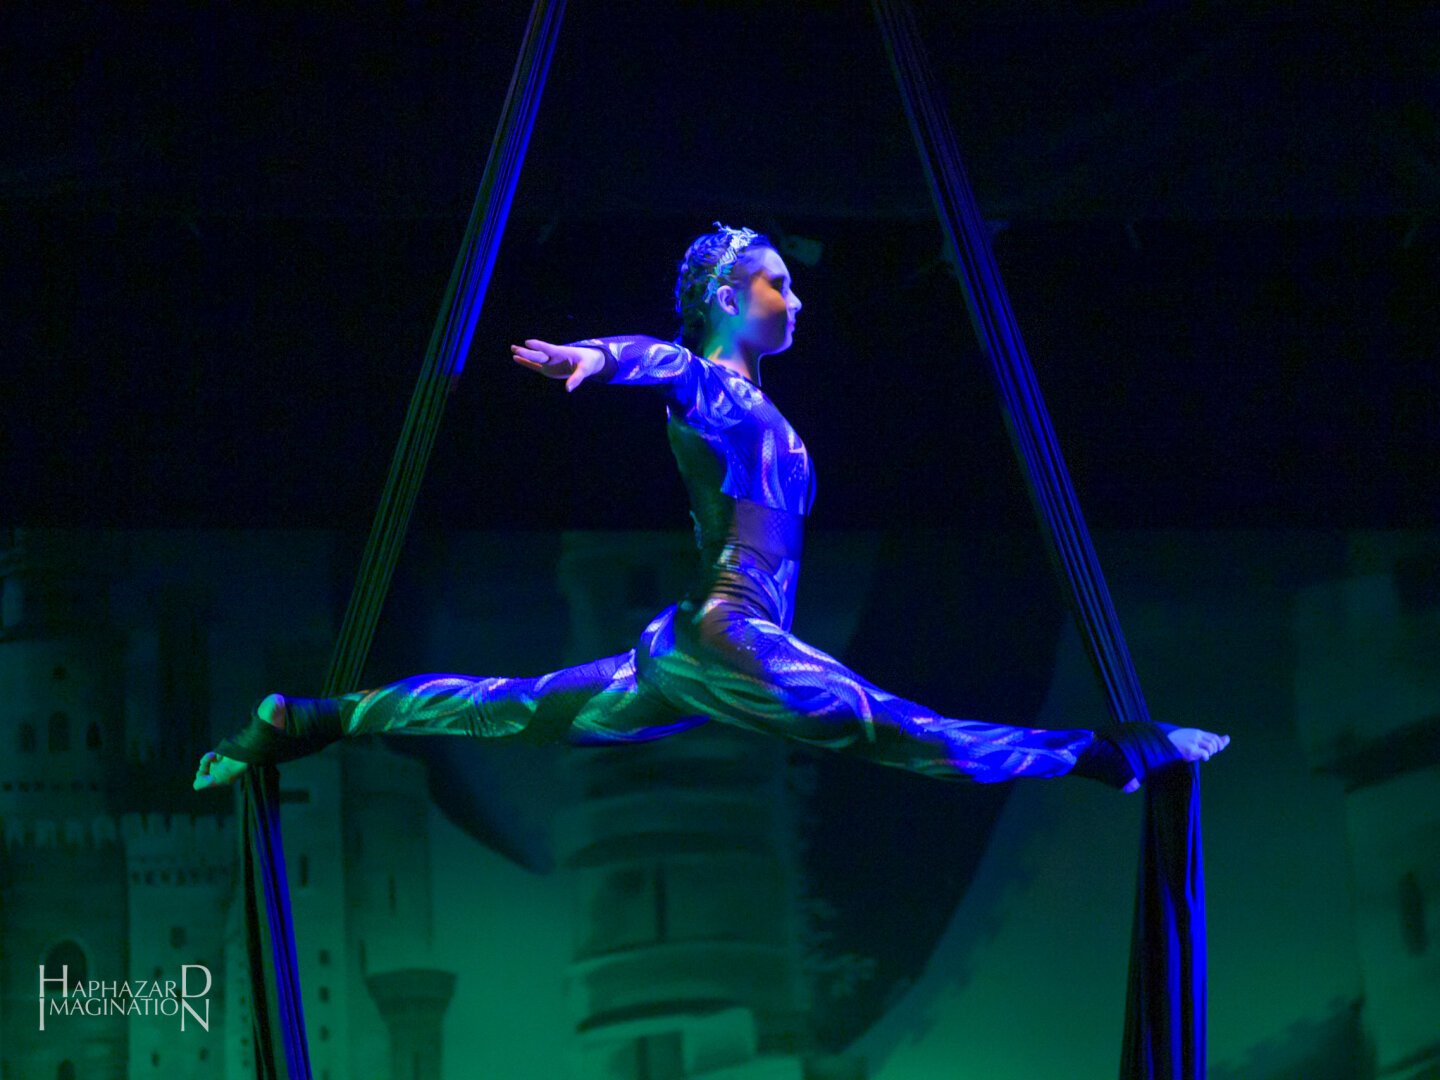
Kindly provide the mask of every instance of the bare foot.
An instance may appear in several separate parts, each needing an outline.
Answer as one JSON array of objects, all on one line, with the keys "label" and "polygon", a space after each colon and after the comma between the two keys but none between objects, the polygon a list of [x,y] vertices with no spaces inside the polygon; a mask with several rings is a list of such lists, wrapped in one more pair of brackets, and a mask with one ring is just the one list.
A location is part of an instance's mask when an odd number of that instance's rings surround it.
[{"label": "bare foot", "polygon": [[[1201,729],[1189,728],[1179,728],[1168,733],[1171,741],[1186,761],[1208,761],[1212,756],[1225,748],[1230,742],[1229,735],[1218,735]],[[1127,794],[1139,789],[1141,783],[1137,780],[1131,780],[1123,789]]]},{"label": "bare foot", "polygon": [[[212,750],[201,757],[193,785],[195,790],[201,790],[218,785],[230,784],[248,768],[248,764],[221,755]],[[280,694],[272,694],[263,700],[256,709],[259,717],[282,731],[285,731],[285,700]]]}]

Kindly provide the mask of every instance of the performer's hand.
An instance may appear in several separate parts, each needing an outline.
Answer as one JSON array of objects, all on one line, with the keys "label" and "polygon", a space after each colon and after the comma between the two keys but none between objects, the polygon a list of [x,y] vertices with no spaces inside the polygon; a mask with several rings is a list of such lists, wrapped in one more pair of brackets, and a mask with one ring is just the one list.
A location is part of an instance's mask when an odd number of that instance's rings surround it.
[{"label": "performer's hand", "polygon": [[588,346],[568,346],[551,344],[537,339],[525,339],[525,346],[511,345],[512,358],[517,362],[551,378],[565,378],[567,392],[571,391],[588,377],[603,370],[605,362],[605,354],[600,348]]}]

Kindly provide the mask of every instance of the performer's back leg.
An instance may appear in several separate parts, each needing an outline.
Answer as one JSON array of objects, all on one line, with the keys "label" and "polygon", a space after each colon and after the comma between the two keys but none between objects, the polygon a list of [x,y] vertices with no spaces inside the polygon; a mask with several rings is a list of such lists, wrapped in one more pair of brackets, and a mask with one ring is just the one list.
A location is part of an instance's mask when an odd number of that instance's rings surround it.
[{"label": "performer's back leg", "polygon": [[943,779],[991,782],[1023,777],[1054,777],[1073,771],[1079,755],[1095,741],[1091,729],[1047,730],[950,718],[878,687],[825,652],[806,643],[744,606],[713,599],[675,617],[675,633],[655,650],[646,677],[679,713],[702,713],[724,722]]}]

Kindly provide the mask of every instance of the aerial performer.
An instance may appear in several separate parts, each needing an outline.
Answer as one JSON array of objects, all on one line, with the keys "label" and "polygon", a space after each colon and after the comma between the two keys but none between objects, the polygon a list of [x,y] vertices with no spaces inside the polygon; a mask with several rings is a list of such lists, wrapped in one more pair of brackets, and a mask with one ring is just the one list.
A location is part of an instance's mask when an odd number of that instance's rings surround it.
[{"label": "aerial performer", "polygon": [[1037,729],[948,716],[887,691],[791,633],[804,527],[815,495],[815,474],[806,446],[760,385],[760,360],[789,349],[801,303],[783,258],[763,234],[716,224],[717,230],[694,239],[681,262],[674,297],[681,330],[673,342],[637,335],[591,338],[561,346],[533,338],[511,348],[512,360],[573,390],[588,381],[647,388],[666,402],[668,438],[690,497],[700,568],[688,593],[650,620],[632,649],[534,677],[425,674],[328,699],[271,694],[256,702],[246,726],[200,758],[194,789],[233,782],[248,766],[281,763],[318,751],[341,738],[372,734],[457,735],[579,745],[616,745],[671,736],[714,720],[946,780],[981,782],[1076,775],[1134,792],[1153,771],[1178,763],[1205,761],[1228,745],[1230,736],[1164,724],[1128,723],[1099,728]]}]

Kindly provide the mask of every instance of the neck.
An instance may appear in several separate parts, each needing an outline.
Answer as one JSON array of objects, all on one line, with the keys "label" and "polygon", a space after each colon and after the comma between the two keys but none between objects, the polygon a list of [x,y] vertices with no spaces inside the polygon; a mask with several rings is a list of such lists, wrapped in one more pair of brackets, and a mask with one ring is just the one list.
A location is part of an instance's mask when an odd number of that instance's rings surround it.
[{"label": "neck", "polygon": [[759,362],[761,355],[744,345],[733,342],[727,342],[719,338],[713,338],[703,343],[700,352],[705,358],[736,373],[758,385]]}]

